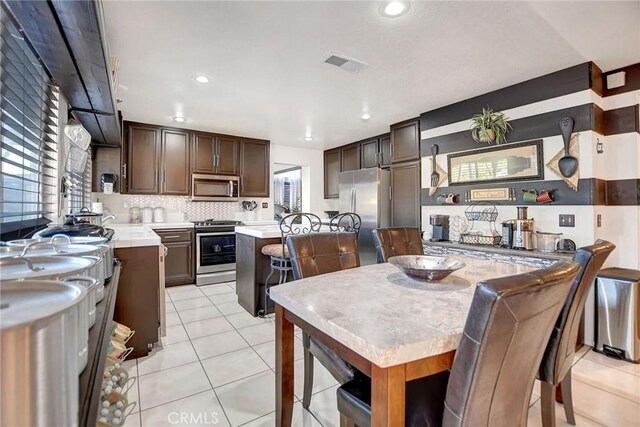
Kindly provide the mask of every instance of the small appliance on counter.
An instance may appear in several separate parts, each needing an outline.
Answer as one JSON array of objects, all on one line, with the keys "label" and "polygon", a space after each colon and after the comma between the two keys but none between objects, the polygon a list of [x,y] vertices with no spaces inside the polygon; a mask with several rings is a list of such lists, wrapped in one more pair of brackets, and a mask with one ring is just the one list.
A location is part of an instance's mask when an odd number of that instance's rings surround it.
[{"label": "small appliance on counter", "polygon": [[106,194],[112,194],[116,188],[117,181],[118,177],[117,174],[110,173],[106,173],[101,175],[101,191]]},{"label": "small appliance on counter", "polygon": [[500,246],[504,248],[509,248],[510,250],[513,246],[513,242],[515,225],[515,220],[508,220],[503,222],[502,223],[502,238]]},{"label": "small appliance on counter", "polygon": [[562,246],[563,237],[563,233],[557,233],[536,231],[537,246],[537,250],[541,252],[550,253],[555,253],[560,244]]},{"label": "small appliance on counter", "polygon": [[435,242],[442,241],[449,241],[449,215],[442,215],[434,214],[430,215],[429,222],[432,227],[432,236],[430,240]]},{"label": "small appliance on counter", "polygon": [[534,250],[533,237],[533,228],[534,220],[527,218],[527,207],[517,207],[517,218],[515,221],[515,226],[513,236],[513,243],[512,248],[522,250]]}]

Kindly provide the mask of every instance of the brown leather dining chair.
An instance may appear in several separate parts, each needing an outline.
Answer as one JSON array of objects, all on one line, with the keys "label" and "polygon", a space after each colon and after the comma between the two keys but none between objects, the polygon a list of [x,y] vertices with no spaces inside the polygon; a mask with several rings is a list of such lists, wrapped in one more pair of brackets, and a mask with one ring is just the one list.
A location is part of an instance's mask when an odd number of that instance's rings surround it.
[{"label": "brown leather dining chair", "polygon": [[[333,232],[329,233],[318,233],[295,236],[291,236],[287,242],[294,275],[296,280],[360,266],[356,234],[352,232]],[[353,378],[355,370],[334,352],[318,341],[303,332],[304,374],[303,408],[308,408],[310,404],[313,386],[314,364],[314,357],[318,359],[336,379],[339,383],[343,384]]]},{"label": "brown leather dining chair", "polygon": [[373,238],[376,249],[378,263],[386,263],[389,257],[403,255],[423,255],[424,253],[420,230],[417,228],[397,227],[391,228],[381,228],[372,230]]},{"label": "brown leather dining chair", "polygon": [[575,425],[575,419],[572,398],[571,374],[581,317],[588,294],[596,275],[601,268],[611,252],[615,249],[615,245],[609,241],[598,240],[592,245],[578,249],[573,259],[580,265],[580,269],[572,284],[567,298],[550,336],[538,373],[538,377],[541,381],[541,401],[542,423],[544,427],[550,427],[555,426],[555,410],[556,388],[560,386],[565,413],[568,423]]},{"label": "brown leather dining chair", "polygon": [[[424,426],[492,426],[526,426],[530,397],[544,349],[579,267],[574,261],[556,262],[551,267],[527,273],[484,281],[477,285],[451,370],[408,382],[406,386],[405,425],[413,427]],[[371,422],[371,386],[369,377],[359,374],[351,381],[339,387],[337,394],[342,426],[353,422],[359,427],[369,426]]]}]

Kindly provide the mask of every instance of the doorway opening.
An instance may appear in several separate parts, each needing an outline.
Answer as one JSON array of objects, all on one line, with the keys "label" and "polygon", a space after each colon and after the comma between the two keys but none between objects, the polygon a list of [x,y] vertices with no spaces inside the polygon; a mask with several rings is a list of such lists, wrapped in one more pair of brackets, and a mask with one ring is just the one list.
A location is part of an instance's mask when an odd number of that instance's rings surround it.
[{"label": "doorway opening", "polygon": [[274,172],[274,219],[279,221],[285,215],[291,213],[302,212],[303,197],[302,184],[302,166],[288,166],[282,165],[283,168]]}]

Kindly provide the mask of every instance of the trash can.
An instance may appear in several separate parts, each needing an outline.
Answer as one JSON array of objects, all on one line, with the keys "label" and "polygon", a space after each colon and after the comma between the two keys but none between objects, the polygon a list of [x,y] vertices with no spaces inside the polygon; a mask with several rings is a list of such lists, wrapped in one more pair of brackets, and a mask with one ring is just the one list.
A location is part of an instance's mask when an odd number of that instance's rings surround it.
[{"label": "trash can", "polygon": [[600,271],[596,278],[596,344],[595,351],[599,352],[611,357],[627,360],[636,363],[640,363],[640,318],[639,314],[640,302],[640,271],[620,268],[608,268]]}]

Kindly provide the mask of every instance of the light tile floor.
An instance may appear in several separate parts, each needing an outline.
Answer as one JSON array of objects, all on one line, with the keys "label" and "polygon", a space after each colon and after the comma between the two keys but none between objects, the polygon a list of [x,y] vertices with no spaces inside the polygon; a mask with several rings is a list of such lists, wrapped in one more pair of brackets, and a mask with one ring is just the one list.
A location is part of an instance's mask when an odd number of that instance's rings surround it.
[{"label": "light tile floor", "polygon": [[[273,316],[263,319],[251,317],[237,302],[234,282],[197,288],[192,285],[167,288],[167,334],[149,356],[126,362],[125,366],[137,380],[129,395],[129,400],[137,402],[134,413],[127,418],[126,426],[229,426],[266,427],[275,425],[274,405],[275,357]],[[576,356],[573,372],[574,404],[578,426],[614,426],[627,427],[640,426],[640,365],[609,359],[584,347]],[[295,347],[295,402],[293,423],[294,427],[338,427],[339,419],[335,397],[338,384],[320,364],[316,363],[313,394],[310,411],[303,410],[300,400],[302,391],[302,343],[297,329]],[[532,395],[528,426],[541,426],[539,388],[537,383]],[[568,426],[561,406],[557,404],[557,426]]]}]

